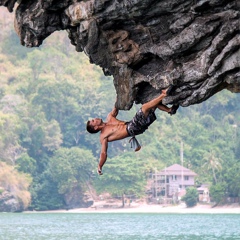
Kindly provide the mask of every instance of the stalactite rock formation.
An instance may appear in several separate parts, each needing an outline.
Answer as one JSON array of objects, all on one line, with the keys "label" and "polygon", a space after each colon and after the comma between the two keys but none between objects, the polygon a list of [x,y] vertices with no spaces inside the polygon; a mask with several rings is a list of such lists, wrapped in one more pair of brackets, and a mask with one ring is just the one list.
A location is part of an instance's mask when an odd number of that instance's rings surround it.
[{"label": "stalactite rock formation", "polygon": [[184,107],[203,102],[216,93],[224,89],[236,93],[240,93],[240,30],[240,4],[238,0],[116,0],[87,0],[83,1],[71,0],[23,0],[19,1],[13,0],[0,0],[0,6],[6,6],[10,12],[15,11],[15,28],[21,40],[21,44],[27,47],[36,47],[42,44],[43,40],[56,30],[67,30],[71,44],[76,45],[76,51],[85,53],[89,58],[90,62],[101,67],[105,75],[113,75],[114,84],[117,94],[117,108],[124,110],[130,109],[133,103],[144,103],[153,98],[170,85],[174,85],[172,94],[164,99],[164,104],[179,104]]}]

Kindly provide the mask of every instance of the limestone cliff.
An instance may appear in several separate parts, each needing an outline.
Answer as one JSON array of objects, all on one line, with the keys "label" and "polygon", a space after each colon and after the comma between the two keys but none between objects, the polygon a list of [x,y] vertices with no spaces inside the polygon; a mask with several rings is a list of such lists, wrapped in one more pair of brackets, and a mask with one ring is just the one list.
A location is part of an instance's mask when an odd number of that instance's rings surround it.
[{"label": "limestone cliff", "polygon": [[1,188],[0,189],[0,212],[20,212],[24,210],[25,208],[23,202],[13,194],[12,193]]},{"label": "limestone cliff", "polygon": [[121,109],[129,110],[134,102],[143,103],[151,99],[163,89],[173,83],[174,87],[172,95],[164,99],[164,104],[172,104],[177,103],[184,107],[204,101],[214,94],[224,89],[234,92],[240,92],[240,33],[240,4],[238,0],[116,0],[87,0],[83,1],[71,0],[0,0],[0,6],[6,6],[10,12],[15,10],[15,28],[24,46],[35,47],[41,45],[42,41],[56,30],[66,30],[72,43],[79,52],[84,51],[91,62],[98,65],[102,68],[105,75],[113,75],[117,96],[117,106]]}]

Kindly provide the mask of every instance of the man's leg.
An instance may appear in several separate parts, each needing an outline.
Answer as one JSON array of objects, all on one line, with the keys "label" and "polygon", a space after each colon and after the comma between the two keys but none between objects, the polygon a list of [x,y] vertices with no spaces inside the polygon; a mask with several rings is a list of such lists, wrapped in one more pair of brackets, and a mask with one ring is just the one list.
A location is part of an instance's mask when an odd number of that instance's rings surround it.
[{"label": "man's leg", "polygon": [[159,103],[159,105],[157,107],[159,110],[164,111],[170,114],[171,115],[176,114],[177,111],[179,107],[178,103],[177,105],[174,105],[170,108],[165,105],[161,103]]},{"label": "man's leg", "polygon": [[161,101],[163,100],[163,98],[167,96],[167,91],[168,93],[169,88],[161,91],[163,92],[156,98],[142,105],[142,111],[145,117],[149,116],[148,115],[150,110],[155,108],[156,109]]},{"label": "man's leg", "polygon": [[159,110],[164,111],[168,113],[172,112],[171,111],[171,108],[168,107],[160,102],[157,107]]}]

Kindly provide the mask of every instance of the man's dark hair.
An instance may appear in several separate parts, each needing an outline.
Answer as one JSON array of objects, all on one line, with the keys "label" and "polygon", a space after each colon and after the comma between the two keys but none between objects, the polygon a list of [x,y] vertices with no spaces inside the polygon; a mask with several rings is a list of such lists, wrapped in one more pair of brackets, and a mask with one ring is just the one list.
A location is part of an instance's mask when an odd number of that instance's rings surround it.
[{"label": "man's dark hair", "polygon": [[86,130],[90,133],[92,134],[97,133],[101,130],[96,129],[98,130],[94,129],[94,128],[91,124],[90,126],[90,121],[88,121],[86,126]]}]

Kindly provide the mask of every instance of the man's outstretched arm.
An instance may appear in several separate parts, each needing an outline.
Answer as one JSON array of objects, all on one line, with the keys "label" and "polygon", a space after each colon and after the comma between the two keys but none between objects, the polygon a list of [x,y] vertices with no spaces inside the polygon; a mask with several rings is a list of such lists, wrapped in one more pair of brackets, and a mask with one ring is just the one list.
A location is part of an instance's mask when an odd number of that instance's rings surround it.
[{"label": "man's outstretched arm", "polygon": [[107,156],[108,142],[106,137],[101,143],[102,145],[101,150],[99,163],[98,168],[98,174],[100,175],[104,174],[102,172],[102,168],[105,163],[107,159]]},{"label": "man's outstretched arm", "polygon": [[118,114],[119,110],[114,106],[114,107],[111,112],[110,114],[114,117],[116,117]]}]

